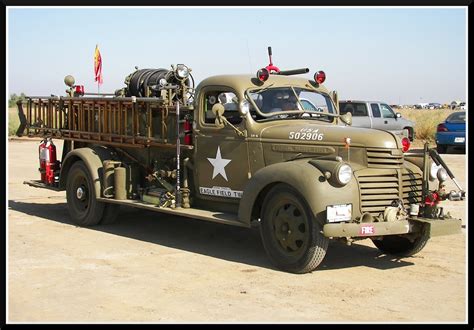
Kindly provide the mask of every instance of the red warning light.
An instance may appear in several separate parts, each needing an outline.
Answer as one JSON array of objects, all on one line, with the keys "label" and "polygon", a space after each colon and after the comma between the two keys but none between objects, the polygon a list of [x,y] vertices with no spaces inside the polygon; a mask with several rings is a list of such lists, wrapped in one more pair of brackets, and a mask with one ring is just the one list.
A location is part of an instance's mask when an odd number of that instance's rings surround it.
[{"label": "red warning light", "polygon": [[257,77],[260,81],[265,82],[269,77],[269,71],[265,68],[261,68],[263,69],[258,70],[257,75]]},{"label": "red warning light", "polygon": [[326,76],[324,71],[317,71],[314,76],[314,80],[319,84],[321,84],[325,81],[326,77]]}]

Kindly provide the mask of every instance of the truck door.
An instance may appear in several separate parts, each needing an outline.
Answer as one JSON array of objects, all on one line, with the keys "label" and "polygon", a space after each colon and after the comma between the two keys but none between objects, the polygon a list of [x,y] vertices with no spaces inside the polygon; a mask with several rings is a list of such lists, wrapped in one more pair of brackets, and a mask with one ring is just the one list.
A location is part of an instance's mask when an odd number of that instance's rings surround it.
[{"label": "truck door", "polygon": [[225,110],[224,115],[230,123],[240,130],[244,130],[244,122],[238,109],[238,101],[235,93],[228,89],[213,87],[202,91],[199,101],[199,115],[196,121],[195,133],[195,169],[194,173],[195,191],[201,199],[220,200],[236,203],[240,200],[244,186],[248,179],[249,165],[247,139],[239,135],[235,128],[228,125],[221,128],[216,124],[214,115],[211,107],[218,102],[224,105]]},{"label": "truck door", "polygon": [[381,112],[380,107],[378,103],[371,103],[372,119],[373,124],[372,128],[386,130],[390,129],[389,128],[388,122],[386,118],[383,118]]},{"label": "truck door", "polygon": [[387,104],[379,103],[372,103],[371,108],[373,115],[374,128],[382,129],[391,131],[397,134],[401,133],[403,129],[402,124],[397,118],[394,112]]}]

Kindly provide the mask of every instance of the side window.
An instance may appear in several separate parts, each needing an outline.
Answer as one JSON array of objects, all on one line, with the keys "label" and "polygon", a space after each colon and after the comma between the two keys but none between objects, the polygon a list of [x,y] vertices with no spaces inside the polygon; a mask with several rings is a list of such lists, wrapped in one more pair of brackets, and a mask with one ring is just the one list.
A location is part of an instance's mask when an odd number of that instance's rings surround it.
[{"label": "side window", "polygon": [[380,110],[378,104],[372,103],[371,106],[372,111],[373,115],[373,117],[380,118],[381,116]]},{"label": "side window", "polygon": [[214,92],[209,92],[205,94],[205,96],[203,110],[205,115],[204,116],[204,122],[207,124],[214,124],[215,120],[215,116],[212,112],[212,107],[217,101],[217,97],[218,93]]},{"label": "side window", "polygon": [[368,116],[367,106],[365,104],[361,103],[357,104],[355,104],[355,108],[353,114],[354,117],[361,117]]},{"label": "side window", "polygon": [[359,117],[368,116],[368,112],[367,107],[364,103],[344,102],[340,102],[339,104],[340,110],[339,108],[340,112],[341,115],[345,114],[349,112],[355,117]]},{"label": "side window", "polygon": [[339,105],[339,109],[340,115],[347,114],[345,113],[350,112],[352,115],[354,111],[352,104],[344,103],[345,102],[340,102]]},{"label": "side window", "polygon": [[396,118],[396,116],[392,109],[389,106],[385,104],[380,104],[381,111],[383,118]]},{"label": "side window", "polygon": [[235,124],[239,124],[242,120],[238,107],[238,100],[235,94],[236,93],[219,90],[221,91],[210,91],[205,94],[204,105],[203,110],[205,115],[204,118],[204,122],[207,124],[215,124],[215,116],[212,111],[213,104],[219,103],[223,105],[225,110],[224,115],[230,123]]}]

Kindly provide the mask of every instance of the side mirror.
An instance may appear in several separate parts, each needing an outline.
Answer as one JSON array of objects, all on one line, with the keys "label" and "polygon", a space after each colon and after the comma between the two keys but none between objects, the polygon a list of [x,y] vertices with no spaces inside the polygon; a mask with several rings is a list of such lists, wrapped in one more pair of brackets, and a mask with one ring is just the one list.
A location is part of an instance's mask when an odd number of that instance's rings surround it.
[{"label": "side mirror", "polygon": [[215,123],[217,127],[222,128],[225,126],[224,121],[223,116],[222,116],[225,111],[225,109],[223,105],[219,103],[217,103],[213,105],[211,110],[215,116]]},{"label": "side mirror", "polygon": [[352,126],[352,114],[350,112],[346,112],[346,113],[340,116],[339,117],[344,124],[345,122],[345,124],[350,126],[351,124]]},{"label": "side mirror", "polygon": [[396,114],[396,118],[401,118],[401,114],[397,112]]}]

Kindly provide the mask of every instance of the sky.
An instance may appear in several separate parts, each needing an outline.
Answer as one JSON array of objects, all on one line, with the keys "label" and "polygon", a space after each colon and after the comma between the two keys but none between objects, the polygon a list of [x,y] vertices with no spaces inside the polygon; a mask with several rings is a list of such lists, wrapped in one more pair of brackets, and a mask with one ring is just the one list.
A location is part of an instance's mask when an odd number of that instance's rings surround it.
[{"label": "sky", "polygon": [[94,79],[94,50],[98,43],[103,63],[103,83],[100,87],[101,92],[112,92],[125,86],[123,79],[136,68],[171,68],[172,64],[183,63],[190,67],[197,83],[209,76],[220,74],[256,74],[257,70],[269,64],[267,47],[272,46],[273,64],[284,70],[308,67],[311,71],[304,76],[311,78],[318,69],[326,72],[325,86],[330,90],[337,90],[340,99],[378,100],[392,104],[449,103],[454,100],[467,101],[467,7],[246,7],[118,7],[114,8],[60,7],[7,7],[7,94],[22,93],[33,96],[65,95],[64,77],[69,74],[74,76],[77,84],[84,85],[86,92],[97,92],[97,85]]}]

